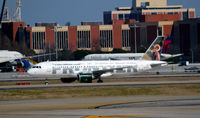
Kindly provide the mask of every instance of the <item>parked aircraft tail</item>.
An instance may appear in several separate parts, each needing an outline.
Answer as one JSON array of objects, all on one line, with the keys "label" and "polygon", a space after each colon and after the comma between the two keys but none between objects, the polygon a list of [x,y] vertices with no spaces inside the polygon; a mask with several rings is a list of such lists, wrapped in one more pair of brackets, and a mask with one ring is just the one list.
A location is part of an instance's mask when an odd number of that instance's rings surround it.
[{"label": "parked aircraft tail", "polygon": [[173,37],[174,36],[168,36],[165,40],[163,46],[162,53],[167,54],[170,47],[172,43]]},{"label": "parked aircraft tail", "polygon": [[145,53],[142,58],[142,60],[160,60],[160,55],[162,51],[164,38],[163,36],[158,36],[150,46]]}]

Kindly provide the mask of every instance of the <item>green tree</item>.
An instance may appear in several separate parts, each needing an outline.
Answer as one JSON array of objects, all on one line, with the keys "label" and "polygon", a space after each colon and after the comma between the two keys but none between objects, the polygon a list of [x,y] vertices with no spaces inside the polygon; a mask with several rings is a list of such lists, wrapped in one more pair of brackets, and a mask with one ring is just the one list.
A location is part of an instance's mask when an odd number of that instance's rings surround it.
[{"label": "green tree", "polygon": [[139,52],[137,53],[145,53],[147,49],[147,47],[138,47],[137,51]]},{"label": "green tree", "polygon": [[112,52],[110,53],[127,53],[127,51],[117,48],[114,48]]},{"label": "green tree", "polygon": [[59,60],[73,60],[74,59],[74,55],[73,54],[70,50],[65,49],[61,51],[59,51]]},{"label": "green tree", "polygon": [[78,50],[74,52],[73,51],[74,59],[75,60],[79,60],[83,59],[86,55],[91,54],[92,54],[92,51],[84,50]]}]

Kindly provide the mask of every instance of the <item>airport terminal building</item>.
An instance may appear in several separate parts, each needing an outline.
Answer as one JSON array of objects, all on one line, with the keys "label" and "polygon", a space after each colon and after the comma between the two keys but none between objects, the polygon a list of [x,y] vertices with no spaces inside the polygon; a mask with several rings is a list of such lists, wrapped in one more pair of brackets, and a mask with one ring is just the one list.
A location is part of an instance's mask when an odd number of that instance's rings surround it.
[{"label": "airport terminal building", "polygon": [[10,39],[15,40],[19,42],[25,42],[28,48],[32,49],[37,53],[45,52],[46,48],[55,48],[57,44],[58,50],[67,49],[72,51],[81,50],[90,50],[94,51],[99,50],[107,52],[107,51],[111,51],[115,48],[131,51],[135,49],[135,36],[136,38],[137,47],[148,47],[156,37],[161,35],[166,38],[172,35],[173,41],[169,52],[183,53],[190,57],[191,47],[194,54],[200,45],[200,21],[195,15],[195,8],[184,8],[180,5],[167,6],[167,0],[132,0],[132,7],[119,7],[112,11],[104,11],[103,15],[104,23],[98,22],[83,22],[82,25],[76,26],[60,26],[55,23],[37,23],[34,27],[26,26],[26,24],[22,22],[7,22],[3,23],[2,27],[3,31],[7,34]]}]

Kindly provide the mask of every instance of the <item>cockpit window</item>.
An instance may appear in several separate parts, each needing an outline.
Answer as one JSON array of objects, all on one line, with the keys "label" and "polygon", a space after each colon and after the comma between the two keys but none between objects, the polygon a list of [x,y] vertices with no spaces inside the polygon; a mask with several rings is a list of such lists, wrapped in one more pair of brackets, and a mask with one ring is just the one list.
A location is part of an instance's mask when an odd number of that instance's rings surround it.
[{"label": "cockpit window", "polygon": [[34,66],[31,68],[41,68],[41,66]]}]

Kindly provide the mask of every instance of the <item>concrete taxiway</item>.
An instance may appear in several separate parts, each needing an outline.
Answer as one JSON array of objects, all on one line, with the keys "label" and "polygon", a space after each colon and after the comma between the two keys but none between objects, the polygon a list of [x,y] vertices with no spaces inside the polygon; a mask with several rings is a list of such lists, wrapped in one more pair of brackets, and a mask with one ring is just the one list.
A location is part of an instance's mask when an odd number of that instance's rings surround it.
[{"label": "concrete taxiway", "polygon": [[[13,117],[18,118],[85,118],[83,117],[90,118],[101,118],[105,116],[109,116],[108,118],[122,118],[126,117],[133,118],[190,118],[199,118],[200,114],[200,96],[162,96],[150,97],[109,97],[87,98],[75,98],[61,99],[39,100],[34,100],[12,101],[0,101],[0,117],[13,118]],[[180,103],[174,105],[173,102]],[[110,107],[111,108],[105,108],[105,106]],[[158,105],[162,103],[161,107]],[[117,104],[118,106],[112,107]],[[155,105],[149,105],[150,103]]]},{"label": "concrete taxiway", "polygon": [[[0,118],[14,118],[12,117],[19,118],[127,118],[125,117],[132,118],[199,118],[200,114],[200,96],[194,96],[152,96],[130,97],[99,97],[77,98],[54,99],[34,100],[6,101],[0,101]],[[79,87],[94,87],[117,86],[145,86],[170,85],[174,85],[195,84],[200,85],[200,80],[198,79],[188,80],[190,79],[184,80],[179,81],[175,80],[165,81],[154,81],[120,82],[112,82],[99,84],[97,83],[82,83],[43,85],[13,86],[0,86],[0,90],[19,89],[25,89],[56,88]],[[28,80],[35,81],[35,79],[36,78],[31,78],[26,75],[17,75],[17,73],[0,73],[0,81],[24,81]],[[171,70],[172,67],[168,66],[168,70],[164,69],[159,71],[166,72],[173,72],[175,73],[169,76],[177,77],[186,77],[190,76],[195,77],[199,77],[199,74],[185,74],[185,73],[177,75],[176,72],[183,72],[185,67],[178,67],[177,71]],[[158,78],[164,76],[169,77],[168,75],[154,75],[150,76]],[[149,77],[145,75],[137,75],[138,78]],[[130,75],[125,77],[129,78],[136,77]],[[151,73],[156,73],[157,71],[156,69]],[[41,78],[41,81],[45,79]],[[40,80],[37,78],[36,80]]]},{"label": "concrete taxiway", "polygon": [[102,84],[96,83],[79,83],[63,84],[59,84],[43,85],[31,85],[21,86],[17,85],[7,86],[0,86],[0,90],[5,90],[22,89],[34,89],[51,88],[72,88],[77,87],[75,88],[80,87],[128,87],[133,86],[131,87],[140,86],[158,86],[163,85],[161,86],[166,85],[177,85],[192,84],[196,84],[200,85],[200,80],[187,80],[185,81],[158,81],[142,82],[120,82],[104,83],[100,83]]}]

